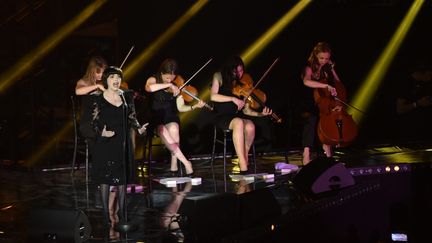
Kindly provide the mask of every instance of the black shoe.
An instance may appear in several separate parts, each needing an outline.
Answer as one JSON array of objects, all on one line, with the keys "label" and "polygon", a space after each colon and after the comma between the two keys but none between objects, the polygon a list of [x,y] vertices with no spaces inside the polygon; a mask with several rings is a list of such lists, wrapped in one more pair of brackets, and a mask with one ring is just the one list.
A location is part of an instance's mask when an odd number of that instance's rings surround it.
[{"label": "black shoe", "polygon": [[249,170],[245,170],[247,171],[240,171],[239,175],[246,175],[250,174]]},{"label": "black shoe", "polygon": [[190,172],[192,173],[186,174],[186,178],[187,177],[191,178],[194,177],[194,172]]},{"label": "black shoe", "polygon": [[178,170],[174,171],[171,171],[170,169],[170,175],[169,173],[170,177],[178,177],[179,173],[179,171]]}]

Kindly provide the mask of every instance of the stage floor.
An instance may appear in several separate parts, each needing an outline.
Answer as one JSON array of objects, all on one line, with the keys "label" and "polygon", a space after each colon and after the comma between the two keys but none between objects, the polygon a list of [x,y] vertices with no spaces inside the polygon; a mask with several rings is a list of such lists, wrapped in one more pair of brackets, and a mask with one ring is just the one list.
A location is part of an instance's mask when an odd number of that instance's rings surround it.
[{"label": "stage floor", "polygon": [[[3,164],[0,173],[0,242],[37,242],[56,237],[58,242],[63,239],[81,242],[80,237],[89,237],[87,242],[303,242],[317,241],[324,242],[391,242],[391,233],[400,233],[399,237],[409,236],[411,242],[421,242],[427,235],[428,227],[417,222],[430,220],[432,208],[431,191],[432,145],[416,143],[402,146],[378,145],[365,148],[353,148],[336,150],[335,159],[346,167],[346,172],[354,178],[356,185],[344,187],[323,193],[308,194],[296,187],[294,177],[302,170],[301,151],[297,150],[257,154],[257,175],[244,177],[228,176],[236,171],[235,160],[228,160],[227,175],[223,172],[222,159],[218,157],[212,170],[208,155],[192,157],[196,177],[202,179],[193,181],[184,178],[166,179],[168,163],[152,162],[152,176],[148,176],[148,165],[144,163],[144,169],[140,174],[140,183],[128,187],[127,201],[128,219],[137,229],[124,234],[103,226],[102,209],[98,187],[90,182],[86,183],[85,168],[80,168],[72,177],[68,165],[39,168],[12,167]],[[282,171],[275,170],[276,163],[288,163],[290,169]],[[321,173],[309,176],[313,182]],[[327,168],[328,173],[340,173]]]}]

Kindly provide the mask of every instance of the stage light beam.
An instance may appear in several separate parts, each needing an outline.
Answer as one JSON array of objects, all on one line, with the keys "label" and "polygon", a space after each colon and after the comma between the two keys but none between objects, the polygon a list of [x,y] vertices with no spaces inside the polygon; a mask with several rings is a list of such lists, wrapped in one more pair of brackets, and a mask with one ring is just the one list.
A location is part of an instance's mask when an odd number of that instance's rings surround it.
[{"label": "stage light beam", "polygon": [[43,41],[39,46],[29,53],[20,59],[18,62],[5,72],[0,75],[0,94],[5,92],[15,81],[20,79],[39,61],[43,58],[58,45],[72,32],[77,28],[93,14],[102,6],[108,1],[106,0],[96,0],[91,4],[87,6],[84,10],[54,33]]},{"label": "stage light beam", "polygon": [[286,26],[294,20],[294,18],[298,16],[311,1],[312,0],[301,0],[292,8],[285,14],[272,26],[260,37],[241,54],[241,56],[246,66],[258,55],[263,51],[263,49],[269,45],[271,41],[275,39]]},{"label": "stage light beam", "polygon": [[204,7],[209,1],[207,0],[199,0],[190,8],[172,25],[160,36],[147,48],[124,69],[124,77],[125,77],[123,81],[127,82],[140,70],[142,66],[150,60],[150,58],[154,56],[157,51],[171,39],[184,25]]},{"label": "stage light beam", "polygon": [[[244,62],[245,66],[246,66],[253,60],[269,45],[271,41],[275,39],[286,26],[294,20],[304,9],[307,5],[313,1],[310,0],[301,0],[293,7],[288,11],[275,23],[263,34],[240,55]],[[180,118],[182,123],[187,120],[192,119],[192,115],[198,114],[196,112],[192,114],[188,113],[184,113],[180,114]],[[202,92],[201,98],[203,100],[208,100],[210,95],[210,89],[207,89]]]},{"label": "stage light beam", "polygon": [[[390,41],[372,68],[359,90],[354,96],[352,103],[353,106],[363,111],[367,111],[380,85],[383,78],[387,72],[390,65],[400,47],[417,15],[424,1],[425,0],[416,0],[411,6],[398,28],[390,40]],[[348,108],[348,113],[353,114],[354,120],[358,123],[360,123],[363,115],[352,108]]]}]

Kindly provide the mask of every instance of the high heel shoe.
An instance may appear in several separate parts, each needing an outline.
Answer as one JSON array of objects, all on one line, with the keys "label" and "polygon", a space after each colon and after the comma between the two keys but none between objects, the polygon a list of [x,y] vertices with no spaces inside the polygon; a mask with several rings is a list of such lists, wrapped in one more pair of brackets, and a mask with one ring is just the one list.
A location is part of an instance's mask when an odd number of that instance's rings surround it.
[{"label": "high heel shoe", "polygon": [[187,173],[186,176],[187,177],[191,178],[194,177],[194,172],[190,172],[192,173]]}]

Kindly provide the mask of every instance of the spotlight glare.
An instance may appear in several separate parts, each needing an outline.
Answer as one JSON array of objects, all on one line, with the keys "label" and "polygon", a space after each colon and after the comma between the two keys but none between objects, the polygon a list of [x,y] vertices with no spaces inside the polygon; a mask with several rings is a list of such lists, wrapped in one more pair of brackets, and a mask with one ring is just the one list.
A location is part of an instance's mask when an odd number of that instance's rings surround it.
[{"label": "spotlight glare", "polygon": [[21,78],[40,60],[44,57],[58,45],[71,33],[77,28],[86,20],[90,17],[102,6],[108,1],[106,0],[97,0],[88,6],[79,14],[46,39],[38,46],[33,50],[25,56],[20,59],[17,63],[8,70],[0,75],[0,93],[4,92],[17,80]]},{"label": "spotlight glare", "polygon": [[[366,112],[376,93],[391,63],[399,49],[408,32],[424,1],[425,0],[416,0],[411,6],[411,7],[407,13],[382,53],[375,63],[361,86],[351,102],[353,106],[365,112]],[[363,119],[362,114],[350,107],[348,109],[348,113],[353,115],[353,119],[358,123]]]}]

